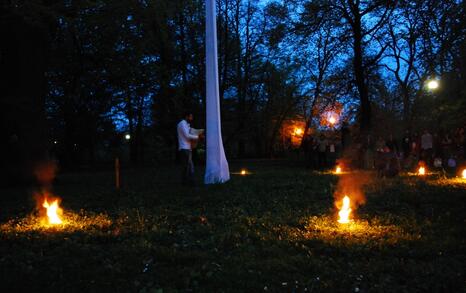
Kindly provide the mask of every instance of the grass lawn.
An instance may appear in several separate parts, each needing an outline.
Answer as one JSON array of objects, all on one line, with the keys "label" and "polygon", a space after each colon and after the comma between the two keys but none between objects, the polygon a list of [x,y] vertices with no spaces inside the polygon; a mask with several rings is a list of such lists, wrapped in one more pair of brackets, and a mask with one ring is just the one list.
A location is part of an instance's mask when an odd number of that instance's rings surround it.
[{"label": "grass lawn", "polygon": [[[465,290],[465,266],[466,260],[465,223],[466,180],[429,177],[402,176],[394,179],[375,180],[365,187],[366,203],[356,210],[356,221],[347,227],[337,223],[333,195],[339,178],[331,174],[312,172],[285,162],[275,161],[245,162],[251,174],[246,176],[234,175],[229,183],[216,186],[201,186],[190,188],[179,185],[177,167],[122,171],[123,190],[119,192],[114,191],[112,172],[107,172],[59,175],[53,191],[61,198],[66,217],[71,223],[60,229],[43,229],[35,223],[32,189],[0,189],[0,292],[7,292],[249,292],[419,292],[457,292]],[[230,167],[237,173],[243,165],[237,162]],[[202,174],[198,168],[199,182]]]}]

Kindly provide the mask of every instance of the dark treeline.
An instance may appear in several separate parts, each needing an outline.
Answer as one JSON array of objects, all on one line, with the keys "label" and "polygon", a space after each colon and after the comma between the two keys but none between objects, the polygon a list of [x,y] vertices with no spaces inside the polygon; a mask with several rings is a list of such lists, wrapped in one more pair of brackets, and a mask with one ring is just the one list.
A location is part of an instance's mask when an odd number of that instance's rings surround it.
[{"label": "dark treeline", "polygon": [[[285,125],[291,121],[304,121],[307,129],[316,127],[322,113],[339,105],[342,109],[341,121],[348,121],[361,132],[428,128],[451,128],[464,123],[466,107],[466,85],[465,5],[463,1],[447,0],[400,1],[324,0],[280,1],[218,0],[219,67],[224,141],[229,157],[267,157],[278,155],[284,148]],[[38,158],[54,155],[63,167],[111,160],[116,153],[127,147],[132,163],[148,162],[174,157],[176,147],[175,126],[185,108],[196,112],[196,126],[203,128],[205,100],[204,0],[163,0],[149,1],[123,0],[65,1],[43,0],[7,1],[0,5],[0,69],[3,77],[0,83],[0,120],[2,165],[20,170]],[[439,78],[442,86],[435,92],[426,90],[425,83],[432,78]],[[132,139],[125,141],[125,134],[130,134]]]}]

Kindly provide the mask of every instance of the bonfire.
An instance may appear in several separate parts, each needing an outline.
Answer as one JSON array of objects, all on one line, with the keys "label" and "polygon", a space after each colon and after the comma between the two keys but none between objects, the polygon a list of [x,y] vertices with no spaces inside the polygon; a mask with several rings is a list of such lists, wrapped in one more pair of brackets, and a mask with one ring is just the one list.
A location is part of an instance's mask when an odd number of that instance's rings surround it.
[{"label": "bonfire", "polygon": [[352,210],[350,206],[350,199],[349,197],[345,195],[345,196],[343,199],[343,204],[338,214],[339,216],[338,222],[342,224],[346,224],[350,222],[350,215]]},{"label": "bonfire", "polygon": [[63,212],[61,208],[59,206],[59,200],[57,199],[54,200],[49,203],[49,200],[45,197],[42,207],[46,209],[46,220],[48,225],[56,225],[63,224],[63,220],[61,218]]},{"label": "bonfire", "polygon": [[336,174],[341,174],[342,172],[342,168],[340,166],[336,166],[335,173]]},{"label": "bonfire", "polygon": [[426,174],[426,170],[425,167],[421,166],[418,170],[418,175],[422,176]]}]

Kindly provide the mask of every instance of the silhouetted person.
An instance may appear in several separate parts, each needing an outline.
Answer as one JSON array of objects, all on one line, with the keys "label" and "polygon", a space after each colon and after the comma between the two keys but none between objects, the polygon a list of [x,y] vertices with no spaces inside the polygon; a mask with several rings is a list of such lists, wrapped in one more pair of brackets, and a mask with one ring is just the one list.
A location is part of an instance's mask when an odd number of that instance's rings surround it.
[{"label": "silhouetted person", "polygon": [[351,142],[351,136],[349,127],[347,122],[343,122],[343,124],[341,130],[341,139],[342,151],[344,152],[349,146]]},{"label": "silhouetted person", "polygon": [[423,160],[430,164],[433,152],[433,136],[427,131],[429,130],[424,130],[424,132],[422,136],[421,137],[421,155]]},{"label": "silhouetted person", "polygon": [[406,130],[404,136],[403,136],[401,145],[403,154],[403,158],[405,159],[409,156],[411,147],[411,138],[410,134],[408,130]]},{"label": "silhouetted person", "polygon": [[320,168],[325,168],[327,165],[327,156],[326,152],[327,152],[328,141],[323,134],[321,134],[317,143],[318,145],[318,163]]},{"label": "silhouetted person", "polygon": [[393,134],[390,134],[390,135],[386,142],[386,146],[390,149],[390,151],[395,153],[397,156],[399,152],[399,149],[397,141],[394,139]]}]

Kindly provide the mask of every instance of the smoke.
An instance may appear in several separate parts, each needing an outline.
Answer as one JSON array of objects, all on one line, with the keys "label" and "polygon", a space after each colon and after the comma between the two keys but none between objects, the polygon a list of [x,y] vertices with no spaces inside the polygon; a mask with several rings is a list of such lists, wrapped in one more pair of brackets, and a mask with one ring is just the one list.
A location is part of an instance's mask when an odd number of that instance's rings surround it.
[{"label": "smoke", "polygon": [[36,165],[34,169],[34,174],[36,179],[39,186],[39,191],[34,192],[34,198],[36,203],[36,207],[38,211],[42,214],[44,213],[43,204],[45,199],[53,199],[52,192],[52,185],[57,173],[58,169],[56,162],[52,161],[45,161],[47,162],[42,162]]},{"label": "smoke", "polygon": [[355,209],[366,202],[366,198],[364,195],[364,187],[372,182],[374,176],[369,172],[359,171],[357,172],[353,172],[340,175],[336,190],[334,191],[335,204],[338,209],[340,209],[342,205],[342,200],[345,195],[349,197],[351,201],[351,208]]},{"label": "smoke", "polygon": [[34,169],[34,174],[36,178],[37,182],[38,182],[42,189],[46,189],[48,190],[51,186],[55,178],[57,170],[58,169],[56,163],[53,161],[46,161],[48,162],[43,162],[36,165]]}]

